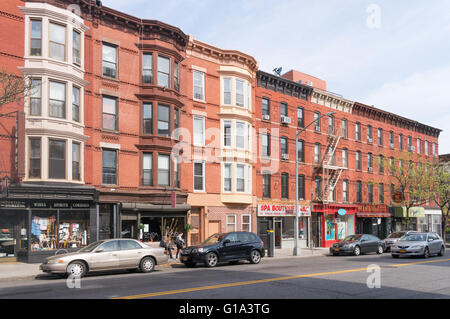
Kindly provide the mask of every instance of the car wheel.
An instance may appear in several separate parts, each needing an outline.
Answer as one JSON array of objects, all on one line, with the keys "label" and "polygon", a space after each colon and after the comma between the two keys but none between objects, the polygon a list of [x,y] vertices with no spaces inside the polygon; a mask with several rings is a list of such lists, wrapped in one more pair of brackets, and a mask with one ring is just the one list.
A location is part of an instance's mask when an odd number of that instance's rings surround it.
[{"label": "car wheel", "polygon": [[212,252],[211,252],[206,255],[206,265],[209,267],[215,267],[217,265],[218,261],[218,257],[216,253]]},{"label": "car wheel", "polygon": [[155,261],[152,257],[146,257],[142,259],[140,263],[140,270],[145,273],[149,273],[153,271],[155,267],[156,262]]},{"label": "car wheel", "polygon": [[76,261],[71,263],[70,263],[67,268],[66,273],[68,276],[72,276],[76,278],[83,278],[87,271],[86,265],[82,262],[80,261]]},{"label": "car wheel", "polygon": [[425,247],[423,256],[424,258],[428,258],[430,257],[429,248],[427,247]]},{"label": "car wheel", "polygon": [[445,252],[445,250],[444,246],[442,246],[439,253],[438,254],[439,256],[443,256]]},{"label": "car wheel", "polygon": [[383,254],[384,250],[382,246],[378,246],[377,254]]},{"label": "car wheel", "polygon": [[261,260],[261,253],[257,250],[253,250],[250,255],[250,263],[254,264],[258,264]]},{"label": "car wheel", "polygon": [[361,253],[360,247],[359,246],[355,246],[354,250],[354,254],[355,256],[359,256]]},{"label": "car wheel", "polygon": [[393,258],[399,258],[399,255],[392,255]]}]

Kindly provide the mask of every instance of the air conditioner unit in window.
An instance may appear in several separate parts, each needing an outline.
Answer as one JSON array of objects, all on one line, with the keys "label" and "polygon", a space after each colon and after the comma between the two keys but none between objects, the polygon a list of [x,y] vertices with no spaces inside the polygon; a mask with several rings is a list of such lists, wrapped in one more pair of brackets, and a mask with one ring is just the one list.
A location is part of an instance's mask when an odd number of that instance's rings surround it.
[{"label": "air conditioner unit in window", "polygon": [[368,138],[368,142],[371,143],[372,143],[372,138]]},{"label": "air conditioner unit in window", "polygon": [[391,148],[394,148],[394,144],[392,142],[390,145]]},{"label": "air conditioner unit in window", "polygon": [[264,115],[262,115],[262,119],[265,120],[269,121],[270,119],[270,115],[266,114]]},{"label": "air conditioner unit in window", "polygon": [[373,172],[373,167],[368,167],[368,171],[371,172]]},{"label": "air conditioner unit in window", "polygon": [[282,160],[289,160],[289,154],[282,154],[281,156]]},{"label": "air conditioner unit in window", "polygon": [[409,152],[410,151],[414,152],[415,151],[415,147],[414,146],[410,146],[409,148]]},{"label": "air conditioner unit in window", "polygon": [[281,123],[284,124],[290,124],[291,122],[291,121],[290,117],[285,116],[281,116]]}]

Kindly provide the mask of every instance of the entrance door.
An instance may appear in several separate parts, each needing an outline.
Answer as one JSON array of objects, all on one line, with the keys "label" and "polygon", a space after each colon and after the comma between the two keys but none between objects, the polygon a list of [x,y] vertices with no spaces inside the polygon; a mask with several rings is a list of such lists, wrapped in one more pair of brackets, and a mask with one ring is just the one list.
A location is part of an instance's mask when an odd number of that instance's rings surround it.
[{"label": "entrance door", "polygon": [[220,221],[209,221],[208,224],[208,236],[210,236],[217,233],[221,233],[221,226]]},{"label": "entrance door", "polygon": [[281,248],[282,229],[282,224],[280,220],[275,220],[274,222],[275,240],[275,248]]},{"label": "entrance door", "polygon": [[311,217],[311,232],[312,242],[315,248],[316,247],[320,247],[321,245],[321,235],[322,217],[322,213],[313,213]]}]

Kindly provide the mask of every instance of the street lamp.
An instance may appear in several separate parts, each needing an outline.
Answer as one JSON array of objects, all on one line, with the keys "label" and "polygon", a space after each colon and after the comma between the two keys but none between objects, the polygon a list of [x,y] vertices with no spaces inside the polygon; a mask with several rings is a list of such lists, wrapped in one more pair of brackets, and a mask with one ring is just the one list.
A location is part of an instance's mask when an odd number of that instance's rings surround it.
[{"label": "street lamp", "polygon": [[[295,223],[294,234],[295,238],[293,254],[295,256],[300,256],[301,254],[301,250],[299,246],[298,230],[299,222],[298,199],[298,136],[310,126],[317,121],[326,116],[330,116],[336,113],[337,112],[330,112],[321,116],[313,121],[296,133],[296,173],[295,177],[296,181],[295,183],[296,187],[295,196]],[[310,240],[310,246],[311,244],[311,237]]]}]

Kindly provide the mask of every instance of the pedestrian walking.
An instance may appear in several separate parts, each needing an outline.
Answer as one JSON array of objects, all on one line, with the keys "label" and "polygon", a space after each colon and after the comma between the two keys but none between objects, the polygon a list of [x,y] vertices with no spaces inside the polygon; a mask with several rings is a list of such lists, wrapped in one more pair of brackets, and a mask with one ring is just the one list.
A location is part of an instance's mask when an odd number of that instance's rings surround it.
[{"label": "pedestrian walking", "polygon": [[165,236],[164,239],[163,237],[160,243],[160,246],[166,248],[164,249],[168,252],[170,259],[173,259],[172,250],[172,244],[171,244],[169,236]]},{"label": "pedestrian walking", "polygon": [[185,242],[182,236],[184,235],[181,233],[179,233],[176,238],[175,241],[176,247],[177,245],[176,259],[178,259],[179,254],[182,249],[184,248],[185,244]]}]

